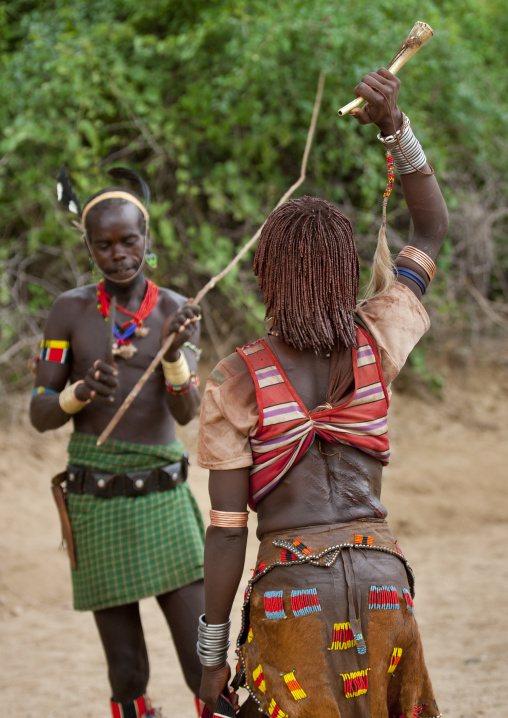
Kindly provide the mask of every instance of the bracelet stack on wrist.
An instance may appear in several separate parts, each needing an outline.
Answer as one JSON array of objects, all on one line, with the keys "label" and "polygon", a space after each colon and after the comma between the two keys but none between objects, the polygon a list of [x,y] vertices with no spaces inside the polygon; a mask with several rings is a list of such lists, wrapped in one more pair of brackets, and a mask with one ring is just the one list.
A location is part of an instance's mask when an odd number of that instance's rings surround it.
[{"label": "bracelet stack on wrist", "polygon": [[59,395],[59,405],[64,412],[71,415],[75,414],[82,410],[86,405],[90,403],[91,399],[84,401],[80,401],[76,396],[76,390],[77,386],[85,382],[81,380],[65,388]]},{"label": "bracelet stack on wrist", "polygon": [[411,128],[409,119],[403,113],[403,123],[401,128],[395,133],[389,136],[383,137],[380,132],[377,136],[393,157],[394,166],[400,174],[410,174],[420,169],[426,164],[427,160],[422,148]]},{"label": "bracelet stack on wrist", "polygon": [[231,623],[231,619],[222,624],[206,624],[204,614],[199,617],[198,632],[197,653],[202,666],[210,668],[220,667],[227,662],[227,652],[230,644],[229,637]]},{"label": "bracelet stack on wrist", "polygon": [[197,385],[198,381],[195,373],[191,372],[187,360],[183,351],[180,351],[180,355],[175,362],[169,362],[163,359],[161,361],[162,368],[164,373],[166,389],[172,394],[177,395],[187,393],[191,384]]}]

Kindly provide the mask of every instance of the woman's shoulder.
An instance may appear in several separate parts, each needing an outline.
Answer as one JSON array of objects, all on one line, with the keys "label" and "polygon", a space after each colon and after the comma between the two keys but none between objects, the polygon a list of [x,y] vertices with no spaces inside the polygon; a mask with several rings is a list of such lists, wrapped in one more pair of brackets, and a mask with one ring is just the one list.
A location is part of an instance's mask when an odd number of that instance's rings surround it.
[{"label": "woman's shoulder", "polygon": [[250,378],[250,373],[246,363],[239,353],[235,351],[225,358],[219,361],[211,373],[209,379],[219,385],[221,385],[235,378],[240,381],[245,377]]}]

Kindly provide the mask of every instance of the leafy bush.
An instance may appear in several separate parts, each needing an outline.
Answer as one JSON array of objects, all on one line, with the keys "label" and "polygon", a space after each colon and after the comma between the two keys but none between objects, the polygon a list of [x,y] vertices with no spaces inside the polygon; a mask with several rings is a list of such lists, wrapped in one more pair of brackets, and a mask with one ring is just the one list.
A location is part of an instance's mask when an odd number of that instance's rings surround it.
[{"label": "leafy bush", "polygon": [[[443,325],[450,313],[485,313],[474,291],[501,317],[506,313],[506,211],[507,77],[504,65],[504,48],[508,22],[502,0],[409,1],[395,6],[385,0],[358,2],[319,0],[232,1],[156,0],[141,4],[132,0],[49,0],[43,3],[14,0],[0,5],[0,187],[2,192],[0,265],[2,272],[0,357],[7,382],[25,375],[18,362],[34,349],[53,296],[90,278],[85,251],[76,257],[79,241],[69,218],[57,208],[53,180],[62,162],[70,168],[77,193],[83,198],[109,183],[104,170],[111,165],[128,165],[145,173],[152,187],[151,228],[161,263],[155,279],[192,296],[248,239],[290,184],[297,178],[320,70],[327,72],[327,82],[304,193],[324,196],[341,206],[353,221],[363,262],[368,267],[376,236],[385,177],[384,158],[372,128],[360,128],[352,118],[338,119],[336,109],[350,99],[360,76],[390,61],[417,18],[432,25],[436,36],[402,72],[401,106],[406,109],[442,184],[453,217],[450,239],[439,265],[443,273],[434,304],[446,308]],[[206,300],[206,327],[218,352],[260,331],[262,312],[248,259]],[[400,191],[390,201],[390,236],[395,249],[406,242],[408,219]]]}]

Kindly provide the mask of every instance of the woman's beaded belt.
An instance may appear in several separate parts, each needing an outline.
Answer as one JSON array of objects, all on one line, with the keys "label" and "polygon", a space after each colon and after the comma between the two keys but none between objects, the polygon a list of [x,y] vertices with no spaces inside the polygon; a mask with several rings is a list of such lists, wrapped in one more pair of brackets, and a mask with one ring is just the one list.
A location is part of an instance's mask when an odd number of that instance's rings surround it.
[{"label": "woman's beaded belt", "polygon": [[187,479],[189,460],[186,452],[181,461],[151,470],[116,473],[104,473],[91,470],[84,466],[68,465],[67,470],[66,488],[68,493],[92,495],[96,497],[109,498],[121,496],[130,497],[143,496],[155,492],[165,492],[175,488]]}]

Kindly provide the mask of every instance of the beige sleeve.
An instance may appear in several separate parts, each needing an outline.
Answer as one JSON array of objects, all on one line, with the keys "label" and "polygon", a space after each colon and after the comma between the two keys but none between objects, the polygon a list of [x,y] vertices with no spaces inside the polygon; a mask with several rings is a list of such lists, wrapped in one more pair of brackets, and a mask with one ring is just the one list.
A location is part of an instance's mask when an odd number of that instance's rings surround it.
[{"label": "beige sleeve", "polygon": [[[225,360],[218,365],[207,381],[202,402],[198,438],[197,462],[202,468],[214,470],[224,470],[250,467],[252,463],[252,454],[248,437],[256,433],[259,419],[255,388],[249,372],[243,360],[237,355],[232,361]],[[241,369],[236,372],[234,365]]]},{"label": "beige sleeve", "polygon": [[357,314],[365,323],[372,335],[377,345],[380,356],[384,380],[387,386],[393,381],[404,365],[411,351],[430,327],[430,321],[427,313],[420,301],[412,291],[400,282],[395,282],[392,287],[386,294],[369,300],[357,310]]}]

